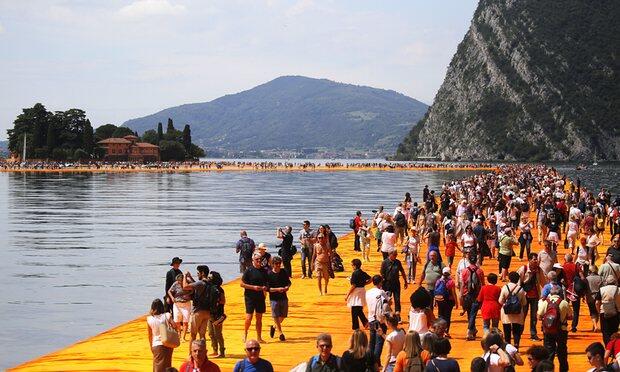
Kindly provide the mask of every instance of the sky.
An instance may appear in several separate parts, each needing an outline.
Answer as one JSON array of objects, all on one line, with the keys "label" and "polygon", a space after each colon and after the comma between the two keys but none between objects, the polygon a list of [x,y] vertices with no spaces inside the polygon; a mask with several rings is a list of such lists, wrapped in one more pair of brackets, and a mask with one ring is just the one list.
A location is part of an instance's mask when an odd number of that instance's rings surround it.
[{"label": "sky", "polygon": [[299,75],[394,90],[430,104],[442,82],[448,65],[469,26],[477,1],[473,0],[334,1],[304,0],[105,0],[0,0],[0,140],[6,138],[6,132],[22,109],[41,102],[51,111],[79,108],[84,110],[95,127],[108,123],[119,125],[129,119],[148,115],[168,107],[189,103],[210,101],[223,95],[237,93],[284,75]]}]

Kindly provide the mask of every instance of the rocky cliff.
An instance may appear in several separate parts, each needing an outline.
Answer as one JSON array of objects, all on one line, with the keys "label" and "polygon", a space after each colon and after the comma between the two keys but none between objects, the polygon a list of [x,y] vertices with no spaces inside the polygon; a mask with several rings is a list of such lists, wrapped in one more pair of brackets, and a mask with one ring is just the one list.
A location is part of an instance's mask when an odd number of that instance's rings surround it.
[{"label": "rocky cliff", "polygon": [[435,157],[447,160],[590,160],[596,153],[600,159],[620,160],[620,83],[618,79],[620,38],[620,0],[595,1],[481,0],[475,13],[470,27],[448,67],[445,79],[425,117],[415,126],[398,147],[396,157],[402,160],[423,157]]}]

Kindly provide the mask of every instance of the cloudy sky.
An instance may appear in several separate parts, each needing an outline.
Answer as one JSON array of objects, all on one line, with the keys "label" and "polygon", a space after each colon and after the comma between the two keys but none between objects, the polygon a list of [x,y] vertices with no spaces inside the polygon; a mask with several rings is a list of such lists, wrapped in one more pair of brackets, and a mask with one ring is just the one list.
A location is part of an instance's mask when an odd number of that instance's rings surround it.
[{"label": "cloudy sky", "polygon": [[41,101],[49,110],[84,109],[94,126],[110,123],[119,124],[128,119],[147,115],[168,107],[186,103],[209,101],[220,96],[248,89],[282,75],[300,75],[395,90],[430,104],[443,79],[447,65],[468,28],[477,0],[331,1],[307,0],[105,0],[0,0],[0,139],[6,138],[6,131],[23,108]]}]

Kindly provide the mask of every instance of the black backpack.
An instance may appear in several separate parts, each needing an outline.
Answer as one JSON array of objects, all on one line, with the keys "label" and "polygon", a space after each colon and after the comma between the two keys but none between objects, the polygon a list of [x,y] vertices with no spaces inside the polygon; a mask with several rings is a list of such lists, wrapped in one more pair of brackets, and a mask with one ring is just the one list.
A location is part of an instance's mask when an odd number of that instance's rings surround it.
[{"label": "black backpack", "polygon": [[349,223],[349,227],[352,229],[355,229],[356,228],[355,219],[350,219]]},{"label": "black backpack", "polygon": [[575,294],[581,297],[585,295],[587,293],[588,287],[588,283],[578,275],[576,275],[573,281],[573,289]]},{"label": "black backpack", "polygon": [[254,250],[253,249],[250,239],[242,239],[241,248],[240,252],[242,257],[244,260],[244,262],[251,262],[251,258]]},{"label": "black backpack", "polygon": [[209,283],[205,282],[204,290],[200,293],[194,290],[193,300],[196,308],[200,310],[206,310],[215,315],[218,312],[220,293],[216,285]]},{"label": "black backpack", "polygon": [[511,290],[509,290],[509,293],[503,306],[504,312],[506,314],[520,314],[522,310],[521,304],[517,294],[521,289],[516,286]]}]

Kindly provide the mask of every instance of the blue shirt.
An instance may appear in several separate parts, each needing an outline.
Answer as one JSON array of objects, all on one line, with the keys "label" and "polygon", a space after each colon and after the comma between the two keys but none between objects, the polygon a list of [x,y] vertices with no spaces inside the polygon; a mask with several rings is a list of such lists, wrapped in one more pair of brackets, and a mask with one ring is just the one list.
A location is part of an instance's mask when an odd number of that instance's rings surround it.
[{"label": "blue shirt", "polygon": [[555,287],[559,287],[560,289],[559,297],[563,299],[564,299],[564,288],[562,285],[554,283],[546,283],[542,290],[541,298],[546,299],[550,294],[551,290],[555,285]]},{"label": "blue shirt", "polygon": [[254,364],[253,364],[246,358],[237,362],[232,372],[272,372],[274,371],[271,363],[268,361],[261,358]]}]

